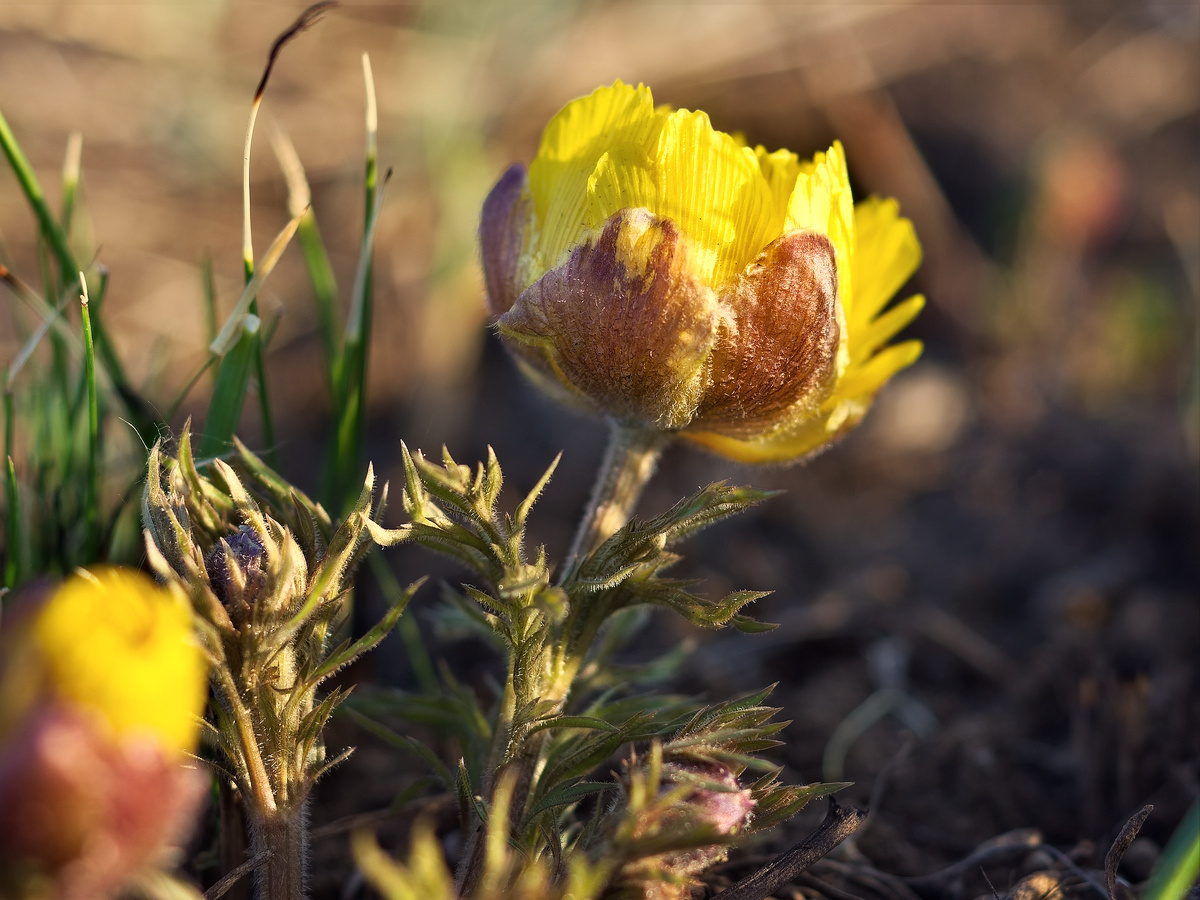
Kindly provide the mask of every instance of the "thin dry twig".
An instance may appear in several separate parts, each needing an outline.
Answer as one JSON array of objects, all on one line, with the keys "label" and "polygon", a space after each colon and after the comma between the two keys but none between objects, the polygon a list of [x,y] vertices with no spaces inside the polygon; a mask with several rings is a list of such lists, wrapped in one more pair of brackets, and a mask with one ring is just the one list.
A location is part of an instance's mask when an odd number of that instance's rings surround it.
[{"label": "thin dry twig", "polygon": [[716,895],[712,900],[762,900],[826,855],[859,828],[866,816],[865,812],[839,804],[831,796],[827,814],[816,830],[806,839],[752,875]]},{"label": "thin dry twig", "polygon": [[988,842],[962,860],[929,875],[905,877],[900,880],[917,891],[937,889],[980,866],[1005,860],[1022,858],[1033,848],[1044,847],[1041,834],[1035,829],[1019,829],[1000,836]]},{"label": "thin dry twig", "polygon": [[848,892],[834,886],[807,871],[798,874],[794,879],[797,883],[813,889],[831,900],[863,900],[859,896]]},{"label": "thin dry twig", "polygon": [[822,869],[827,869],[849,881],[856,883],[890,900],[919,900],[918,894],[900,878],[867,865],[824,859],[819,864]]},{"label": "thin dry twig", "polygon": [[868,802],[866,818],[858,832],[856,838],[865,833],[875,819],[891,778],[896,769],[906,760],[916,743],[915,736],[910,732],[906,732],[903,739],[902,745],[878,774],[872,787]]},{"label": "thin dry twig", "polygon": [[1104,898],[1109,898],[1106,889],[1093,875],[1079,866],[1065,853],[1055,847],[1043,843],[1042,848],[1069,871],[1092,888]]},{"label": "thin dry twig", "polygon": [[243,877],[267,862],[271,857],[272,853],[268,850],[257,854],[226,874],[203,894],[204,900],[217,900],[221,897],[238,881]]},{"label": "thin dry twig", "polygon": [[992,893],[994,900],[1001,900],[1001,896],[988,876],[983,866],[979,866],[979,872],[983,879],[987,884]]},{"label": "thin dry twig", "polygon": [[909,887],[898,877],[860,863],[843,863],[836,859],[822,859],[815,867],[823,871],[827,870],[890,900],[919,900],[916,890]]},{"label": "thin dry twig", "polygon": [[1104,868],[1109,897],[1113,900],[1121,900],[1123,893],[1118,895],[1117,869],[1125,853],[1136,837],[1147,818],[1154,809],[1153,805],[1147,804],[1127,820],[1106,855]]}]

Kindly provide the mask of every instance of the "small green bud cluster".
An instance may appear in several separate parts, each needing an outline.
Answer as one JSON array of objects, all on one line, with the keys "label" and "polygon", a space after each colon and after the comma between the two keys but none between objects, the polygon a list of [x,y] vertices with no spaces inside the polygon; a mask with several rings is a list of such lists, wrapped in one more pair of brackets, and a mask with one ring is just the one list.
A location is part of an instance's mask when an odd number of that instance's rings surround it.
[{"label": "small green bud cluster", "polygon": [[260,885],[269,897],[304,897],[306,892],[306,805],[312,786],[322,774],[349,754],[327,761],[322,735],[324,724],[350,690],[336,690],[318,702],[317,691],[322,682],[380,641],[398,618],[415,587],[405,595],[377,626],[356,642],[334,640],[347,612],[352,572],[372,545],[367,523],[375,524],[386,506],[386,486],[377,507],[372,504],[373,476],[369,470],[360,497],[345,521],[335,529],[323,508],[286,483],[235,439],[235,465],[213,459],[205,476],[193,459],[189,434],[185,429],[174,458],[157,446],[151,451],[143,508],[149,559],[161,579],[178,584],[191,599],[213,671],[208,736],[222,754],[246,803],[254,850],[272,853],[260,872]]}]

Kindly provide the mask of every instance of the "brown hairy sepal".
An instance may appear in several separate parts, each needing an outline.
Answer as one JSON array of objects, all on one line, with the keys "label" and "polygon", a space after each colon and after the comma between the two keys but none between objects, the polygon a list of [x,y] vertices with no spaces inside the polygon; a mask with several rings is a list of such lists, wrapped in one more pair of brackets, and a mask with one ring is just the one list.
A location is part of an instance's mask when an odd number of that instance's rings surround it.
[{"label": "brown hairy sepal", "polygon": [[523,346],[521,356],[555,375],[559,381],[609,415],[671,431],[689,424],[707,383],[706,363],[714,342],[721,312],[714,293],[690,274],[690,244],[671,220],[657,216],[643,209],[625,209],[614,215],[597,234],[577,246],[563,264],[548,272],[526,289],[497,323],[502,334]]},{"label": "brown hairy sepal", "polygon": [[673,221],[640,208],[621,209],[547,271],[538,271],[528,249],[538,228],[523,166],[514,166],[505,173],[484,202],[480,233],[484,275],[490,309],[502,337],[532,380],[562,400],[631,424],[667,431],[702,432],[749,441],[769,436],[813,416],[836,384],[841,331],[835,248],[827,236],[809,231],[791,230],[768,245],[742,274],[714,288],[698,277],[692,244]]}]

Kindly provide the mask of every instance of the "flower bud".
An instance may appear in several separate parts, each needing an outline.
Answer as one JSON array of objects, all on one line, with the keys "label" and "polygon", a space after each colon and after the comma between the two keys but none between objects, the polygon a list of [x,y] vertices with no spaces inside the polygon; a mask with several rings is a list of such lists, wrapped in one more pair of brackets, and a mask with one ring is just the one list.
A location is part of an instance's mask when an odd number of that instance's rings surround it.
[{"label": "flower bud", "polygon": [[205,557],[205,566],[213,592],[229,612],[231,620],[236,625],[248,622],[253,604],[265,588],[267,580],[267,555],[263,544],[250,527],[243,525],[238,531],[218,541]]},{"label": "flower bud", "polygon": [[[610,852],[629,858],[616,878],[622,895],[650,900],[687,900],[699,874],[727,858],[729,844],[749,823],[756,803],[751,790],[742,788],[734,771],[722,762],[685,755],[666,763],[655,747],[648,756],[627,761],[621,783],[623,795],[613,810],[620,822],[617,847]],[[665,845],[676,849],[645,854],[641,848]]]},{"label": "flower bud", "polygon": [[920,354],[918,342],[884,345],[917,314],[924,301],[917,296],[879,315],[919,262],[920,249],[909,221],[899,218],[896,203],[872,198],[854,207],[840,143],[806,163],[787,151],[768,153],[713,129],[705,113],[655,107],[649,89],[617,83],[567,105],[546,127],[538,154],[526,173],[519,165],[506,172],[484,203],[480,233],[486,290],[500,335],[536,382],[581,407],[634,424],[673,432],[738,460],[754,462],[786,461],[812,453],[860,420],[881,385]]},{"label": "flower bud", "polygon": [[697,787],[681,801],[696,819],[712,827],[718,834],[729,835],[743,827],[748,821],[755,804],[751,790],[742,788],[736,776],[728,767],[715,763],[691,763],[678,766],[673,776],[676,782],[698,781]]},{"label": "flower bud", "polygon": [[136,572],[108,569],[74,576],[41,602],[31,602],[4,632],[0,655],[0,825],[0,896],[111,897],[128,878],[152,863],[188,825],[208,781],[191,760],[206,695],[206,664],[192,633],[191,611],[185,601]]}]

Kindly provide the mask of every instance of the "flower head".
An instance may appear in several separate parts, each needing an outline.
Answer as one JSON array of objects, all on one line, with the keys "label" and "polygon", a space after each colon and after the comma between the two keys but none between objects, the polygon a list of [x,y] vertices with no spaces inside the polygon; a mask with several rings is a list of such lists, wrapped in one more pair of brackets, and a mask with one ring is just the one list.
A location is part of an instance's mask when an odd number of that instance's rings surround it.
[{"label": "flower head", "polygon": [[58,589],[33,622],[33,636],[52,691],[60,699],[98,712],[117,737],[140,735],[151,737],[164,749],[178,754],[195,750],[206,697],[207,665],[193,633],[193,614],[185,598],[158,587],[149,577],[135,571],[112,568],[73,576]]},{"label": "flower head", "polygon": [[516,165],[503,176],[485,202],[480,232],[488,300],[502,335],[530,375],[553,392],[614,418],[673,432],[738,460],[760,462],[790,460],[809,454],[860,420],[878,388],[921,353],[918,342],[884,345],[919,312],[924,299],[914,296],[881,316],[890,298],[918,265],[921,252],[910,222],[899,217],[896,201],[871,198],[854,207],[840,143],[806,163],[785,149],[771,153],[713,129],[705,113],[654,106],[650,90],[617,82],[569,104],[550,121],[529,171]]},{"label": "flower head", "polygon": [[130,570],[105,569],[77,574],[55,590],[26,598],[0,640],[0,810],[0,896],[109,897],[131,878],[155,864],[161,854],[187,828],[208,782],[188,754],[195,750],[206,696],[207,665],[192,632],[193,617],[185,598]]}]

